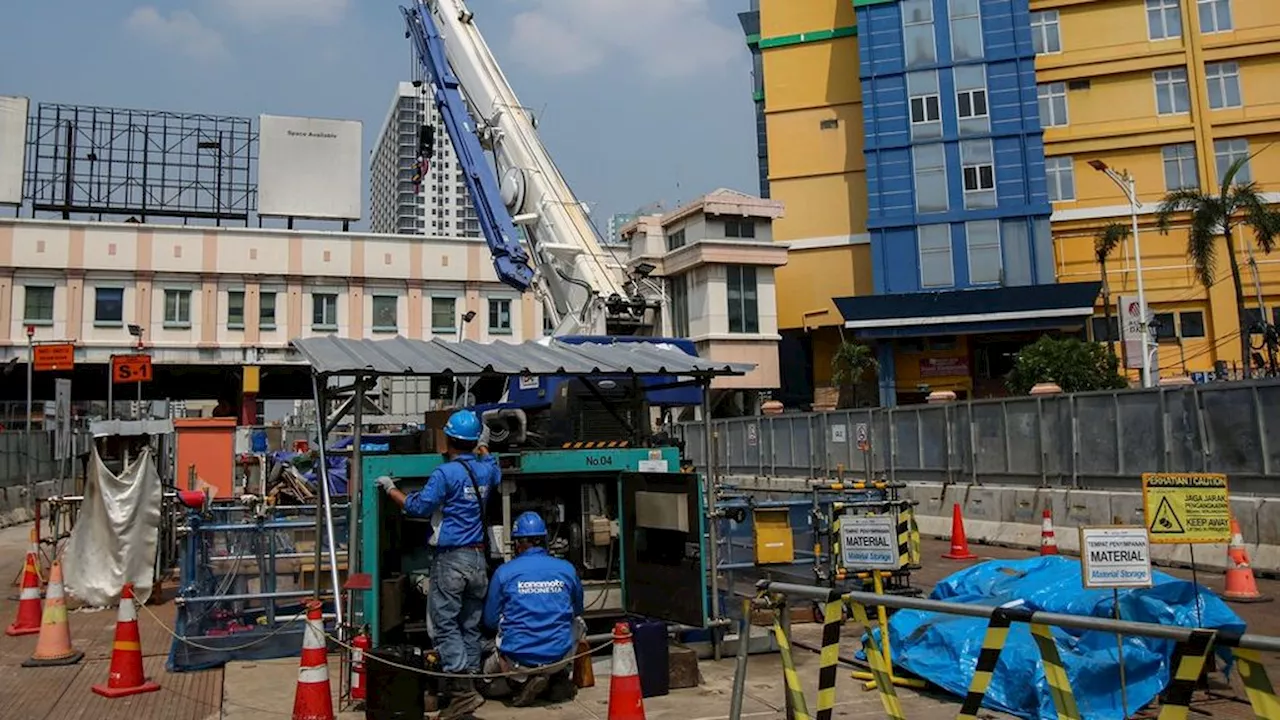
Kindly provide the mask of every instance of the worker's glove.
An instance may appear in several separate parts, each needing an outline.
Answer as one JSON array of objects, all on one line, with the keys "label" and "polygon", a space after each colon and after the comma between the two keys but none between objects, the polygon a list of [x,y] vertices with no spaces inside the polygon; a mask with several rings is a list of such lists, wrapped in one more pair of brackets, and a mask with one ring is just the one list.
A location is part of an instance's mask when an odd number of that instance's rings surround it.
[{"label": "worker's glove", "polygon": [[391,490],[396,488],[395,480],[392,476],[384,475],[378,478],[375,482],[384,492],[390,492]]}]

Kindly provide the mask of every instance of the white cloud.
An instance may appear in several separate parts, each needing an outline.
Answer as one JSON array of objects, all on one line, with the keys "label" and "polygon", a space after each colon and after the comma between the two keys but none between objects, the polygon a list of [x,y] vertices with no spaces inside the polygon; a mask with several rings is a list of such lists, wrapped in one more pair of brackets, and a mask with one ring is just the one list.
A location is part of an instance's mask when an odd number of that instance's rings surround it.
[{"label": "white cloud", "polygon": [[533,7],[517,13],[513,18],[510,45],[521,60],[547,74],[577,74],[591,71],[609,59],[633,65],[653,80],[670,81],[718,70],[730,64],[741,65],[741,31],[717,23],[711,16],[711,4],[722,0],[521,0],[521,5]]},{"label": "white cloud", "polygon": [[350,0],[221,0],[222,4],[240,21],[251,26],[257,26],[287,22],[306,23],[320,25],[332,25],[338,23],[346,13],[350,5]]},{"label": "white cloud", "polygon": [[127,28],[159,46],[186,54],[196,59],[211,60],[225,56],[226,50],[221,35],[216,31],[205,26],[197,16],[186,10],[175,10],[166,17],[153,6],[141,6],[134,9],[126,21]]}]

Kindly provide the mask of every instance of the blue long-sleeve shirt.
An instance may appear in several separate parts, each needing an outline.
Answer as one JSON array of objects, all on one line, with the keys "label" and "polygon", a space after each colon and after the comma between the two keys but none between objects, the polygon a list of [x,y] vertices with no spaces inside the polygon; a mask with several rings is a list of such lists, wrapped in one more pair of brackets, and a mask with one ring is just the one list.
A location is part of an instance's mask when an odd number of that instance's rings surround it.
[{"label": "blue long-sleeve shirt", "polygon": [[500,566],[491,579],[483,613],[483,621],[489,627],[497,630],[497,647],[502,654],[524,667],[542,666],[562,661],[574,648],[574,618],[583,613],[583,588],[572,563],[550,556],[543,548],[533,547]]},{"label": "blue long-sleeve shirt", "polygon": [[[501,470],[492,455],[478,460],[472,453],[456,456],[455,461],[444,463],[432,472],[425,487],[420,491],[407,495],[404,506],[405,513],[412,516],[431,518],[434,531],[430,544],[442,549],[467,546],[483,543],[485,531],[481,513],[482,506],[501,481]],[[471,477],[464,468],[463,463],[470,467],[482,497],[477,501]]]}]

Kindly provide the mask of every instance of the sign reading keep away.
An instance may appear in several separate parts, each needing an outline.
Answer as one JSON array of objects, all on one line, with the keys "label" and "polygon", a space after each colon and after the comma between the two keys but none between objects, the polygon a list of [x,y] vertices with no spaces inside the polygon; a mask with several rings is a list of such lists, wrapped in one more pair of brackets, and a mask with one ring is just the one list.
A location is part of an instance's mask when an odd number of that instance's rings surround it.
[{"label": "sign reading keep away", "polygon": [[1219,474],[1197,474],[1191,473],[1169,474],[1146,473],[1142,476],[1145,521],[1151,542],[1157,544],[1184,544],[1227,543],[1231,538],[1229,497],[1226,476]]},{"label": "sign reading keep away", "polygon": [[841,543],[841,554],[844,566],[847,570],[897,570],[900,566],[900,557],[898,548],[896,522],[894,518],[886,515],[870,516],[845,515],[841,519],[840,539]]},{"label": "sign reading keep away", "polygon": [[1082,580],[1085,588],[1116,588],[1149,587],[1153,582],[1149,540],[1146,529],[1141,527],[1081,527],[1080,531]]}]

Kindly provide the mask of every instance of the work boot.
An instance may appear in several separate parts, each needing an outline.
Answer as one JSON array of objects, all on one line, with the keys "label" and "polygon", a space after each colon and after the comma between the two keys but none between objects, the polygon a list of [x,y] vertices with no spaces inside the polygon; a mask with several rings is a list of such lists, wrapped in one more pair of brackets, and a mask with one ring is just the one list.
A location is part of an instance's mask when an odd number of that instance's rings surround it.
[{"label": "work boot", "polygon": [[533,704],[547,687],[548,681],[548,677],[543,674],[529,676],[523,685],[515,694],[512,701],[513,707],[526,707]]},{"label": "work boot", "polygon": [[476,690],[472,679],[468,677],[451,679],[449,683],[449,703],[440,713],[439,720],[457,720],[472,713],[484,704],[485,700]]}]

